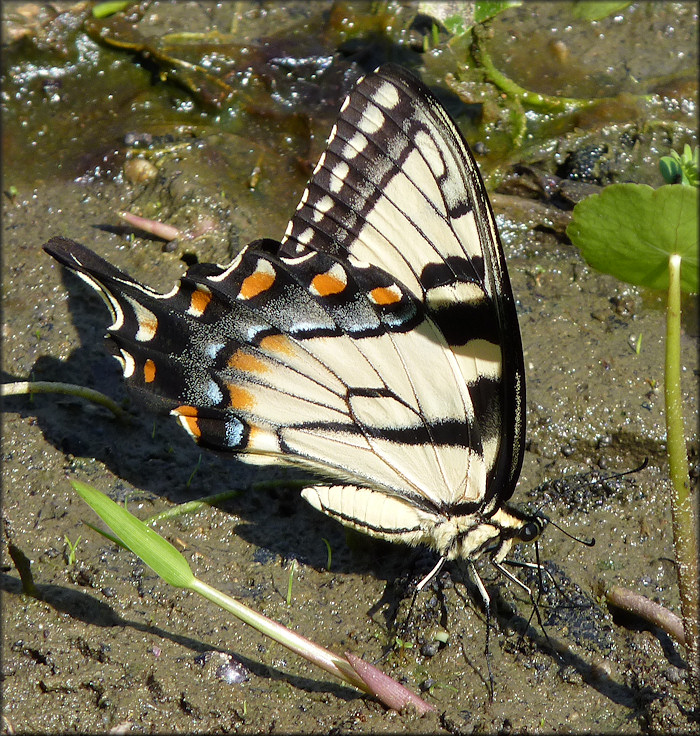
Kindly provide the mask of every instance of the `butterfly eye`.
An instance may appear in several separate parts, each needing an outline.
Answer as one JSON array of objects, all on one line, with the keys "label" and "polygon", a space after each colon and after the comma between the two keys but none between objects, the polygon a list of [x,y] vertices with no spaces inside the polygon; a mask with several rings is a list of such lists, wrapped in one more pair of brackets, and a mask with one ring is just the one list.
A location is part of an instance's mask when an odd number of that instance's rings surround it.
[{"label": "butterfly eye", "polygon": [[543,527],[535,521],[530,521],[523,526],[519,532],[518,537],[521,541],[530,542],[536,539],[540,534]]}]

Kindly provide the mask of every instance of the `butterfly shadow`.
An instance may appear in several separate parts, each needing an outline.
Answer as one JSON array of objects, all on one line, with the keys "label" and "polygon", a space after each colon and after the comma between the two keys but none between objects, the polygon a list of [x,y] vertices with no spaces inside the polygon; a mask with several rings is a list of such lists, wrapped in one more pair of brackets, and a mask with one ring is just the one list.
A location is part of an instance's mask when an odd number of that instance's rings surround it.
[{"label": "butterfly shadow", "polygon": [[[514,655],[515,659],[542,654],[549,657],[563,683],[585,683],[607,698],[634,711],[640,706],[640,699],[663,697],[661,693],[646,688],[646,693],[626,682],[626,678],[613,676],[605,664],[613,654],[615,646],[609,619],[600,606],[567,576],[561,568],[551,561],[542,563],[541,572],[532,569],[525,574],[525,583],[534,591],[535,605],[519,590],[513,592],[513,587],[495,576],[486,585],[491,601],[491,611],[497,631],[504,632],[503,650]],[[489,625],[478,597],[474,598],[475,586],[471,585],[471,604],[477,608],[485,626]],[[665,650],[669,662],[680,662],[678,655],[672,646]]]}]

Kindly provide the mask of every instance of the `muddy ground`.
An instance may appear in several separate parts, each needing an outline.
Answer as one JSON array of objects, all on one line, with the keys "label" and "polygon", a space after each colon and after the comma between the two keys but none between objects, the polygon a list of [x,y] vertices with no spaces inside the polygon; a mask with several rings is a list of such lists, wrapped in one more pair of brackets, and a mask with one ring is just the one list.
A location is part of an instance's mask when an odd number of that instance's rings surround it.
[{"label": "muddy ground", "polygon": [[[569,598],[548,590],[542,599],[543,634],[525,594],[484,566],[482,572],[498,611],[489,646],[496,696],[489,702],[484,616],[460,567],[452,567],[418,600],[406,646],[379,664],[435,706],[433,715],[398,714],[336,682],[199,598],[167,586],[139,561],[83,525],[94,516],[70,488],[70,479],[88,481],[143,518],[187,500],[231,489],[241,491],[229,502],[163,523],[158,530],[184,552],[198,576],[323,645],[375,661],[393,639],[393,619],[405,619],[411,584],[435,561],[428,553],[396,548],[350,533],[306,505],[298,496],[298,473],[253,469],[238,462],[199,451],[173,422],[131,402],[128,425],[82,399],[54,394],[6,398],[3,407],[3,699],[5,732],[406,732],[696,732],[682,649],[661,631],[606,608],[601,587],[619,583],[678,610],[664,441],[663,382],[664,311],[662,298],[592,271],[556,227],[526,227],[506,207],[511,200],[494,196],[520,319],[527,371],[528,449],[515,500],[542,510],[571,534],[597,540],[591,549],[550,526],[541,542],[540,557]],[[167,291],[190,260],[228,262],[239,246],[259,236],[280,237],[332,121],[332,101],[301,127],[293,114],[272,130],[259,121],[235,122],[223,112],[202,114],[182,86],[159,83],[150,68],[121,50],[94,49],[81,34],[80,79],[67,72],[37,86],[15,48],[14,63],[29,79],[16,99],[5,98],[3,197],[3,380],[67,381],[99,389],[120,401],[127,399],[118,367],[101,346],[108,314],[94,293],[43,254],[41,244],[58,233],[82,242],[144,282]],[[694,300],[687,300],[682,342],[687,435],[697,445],[697,317]],[[208,31],[228,9],[197,3],[152,3],[144,16],[153,24]],[[171,222],[188,234],[171,247],[126,229],[115,214],[124,209]],[[26,38],[36,40],[53,27],[53,45],[26,46],[35,67],[60,69],[60,39],[77,37],[39,17]],[[275,30],[281,11],[255,5],[240,15],[236,32],[247,40]],[[231,683],[217,677],[216,652],[230,653],[243,665],[248,679]],[[37,596],[25,595],[7,544],[29,558]],[[494,27],[529,39],[527,9]],[[697,81],[676,83],[678,110],[697,103]],[[634,32],[626,32],[626,64],[649,52]],[[140,182],[126,163],[144,157],[157,169],[154,177]],[[675,43],[690,53],[697,45],[694,25],[676,28]],[[600,484],[588,477],[636,468],[646,457],[650,465],[639,473]],[[123,86],[112,86],[90,72],[90,52],[96,68],[111,68]],[[692,4],[660,4],[668,9],[667,28]],[[6,29],[14,21],[12,2],[2,7]],[[438,629],[449,633],[447,645],[433,646]],[[636,24],[645,11],[641,3],[628,11]],[[517,553],[520,560],[534,560],[532,546]],[[164,124],[152,108],[171,110]],[[145,136],[141,152],[130,135]],[[294,561],[290,605],[286,593]],[[676,126],[693,131],[685,117]]]}]

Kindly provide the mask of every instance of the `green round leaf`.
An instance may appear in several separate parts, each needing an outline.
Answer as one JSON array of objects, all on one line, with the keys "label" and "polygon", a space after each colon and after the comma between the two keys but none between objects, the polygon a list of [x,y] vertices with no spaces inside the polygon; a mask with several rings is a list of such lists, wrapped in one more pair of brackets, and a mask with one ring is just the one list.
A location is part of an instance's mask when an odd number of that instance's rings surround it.
[{"label": "green round leaf", "polygon": [[576,204],[567,233],[573,244],[579,248],[586,261],[596,269],[630,283],[660,290],[668,289],[668,259],[671,254],[679,254],[682,260],[681,273],[681,288],[686,293],[698,293],[698,189],[680,185],[667,185],[655,190],[646,185],[632,184],[615,184],[605,188],[601,193],[589,197]]},{"label": "green round leaf", "polygon": [[572,10],[573,16],[578,19],[592,21],[602,19],[622,10],[631,4],[630,0],[611,1],[603,0],[579,0],[578,2],[574,2]]}]

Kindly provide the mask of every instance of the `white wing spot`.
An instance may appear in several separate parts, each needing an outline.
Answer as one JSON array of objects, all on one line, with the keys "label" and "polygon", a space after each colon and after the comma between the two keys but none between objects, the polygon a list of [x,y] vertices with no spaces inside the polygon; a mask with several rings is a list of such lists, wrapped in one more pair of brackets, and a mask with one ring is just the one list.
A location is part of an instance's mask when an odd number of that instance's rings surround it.
[{"label": "white wing spot", "polygon": [[357,131],[344,147],[341,155],[346,159],[351,160],[354,158],[366,148],[368,144],[367,138],[361,133]]},{"label": "white wing spot", "polygon": [[342,188],[345,182],[345,179],[349,173],[349,166],[345,161],[341,161],[332,169],[329,185],[331,192],[338,193]]},{"label": "white wing spot", "polygon": [[456,303],[464,303],[473,305],[477,305],[483,303],[487,299],[487,295],[482,286],[475,283],[464,283],[462,282],[433,287],[426,292],[425,301],[431,310],[437,310],[454,305]]},{"label": "white wing spot", "polygon": [[309,191],[306,187],[302,195],[299,203],[297,206],[297,211],[299,210],[307,203],[309,195]]},{"label": "white wing spot", "polygon": [[334,206],[334,201],[330,196],[325,195],[314,205],[313,218],[314,222],[320,222],[324,217]]},{"label": "white wing spot", "polygon": [[314,230],[311,228],[306,228],[297,238],[298,242],[303,245],[308,245],[313,238],[314,234]]},{"label": "white wing spot", "polygon": [[316,256],[316,251],[310,251],[302,246],[297,244],[297,252],[303,254],[296,257],[283,257],[280,259],[283,263],[291,265],[298,265],[312,259]]},{"label": "white wing spot", "polygon": [[379,104],[383,105],[387,109],[392,109],[398,105],[399,101],[399,97],[398,92],[395,86],[387,82],[384,82],[373,95],[372,99]]},{"label": "white wing spot", "polygon": [[364,260],[359,259],[351,254],[348,254],[348,261],[354,268],[365,269],[370,268],[371,264]]},{"label": "white wing spot", "polygon": [[380,130],[384,124],[385,120],[384,116],[380,109],[375,104],[369,104],[364,111],[363,114],[358,123],[358,128],[364,133],[371,136]]},{"label": "white wing spot", "polygon": [[316,165],[316,166],[313,171],[313,175],[316,175],[320,170],[323,166],[325,164],[326,152],[324,151]]},{"label": "white wing spot", "polygon": [[246,246],[221,273],[217,275],[207,277],[207,280],[213,282],[218,282],[225,281],[229,276],[241,263],[244,253],[248,250],[248,246]]},{"label": "white wing spot", "polygon": [[121,359],[116,355],[118,361],[122,364],[123,376],[127,379],[131,377],[134,373],[135,369],[135,363],[134,359],[131,354],[120,347]]}]

